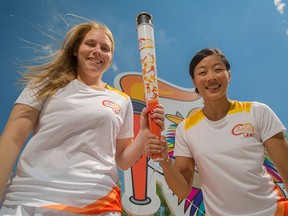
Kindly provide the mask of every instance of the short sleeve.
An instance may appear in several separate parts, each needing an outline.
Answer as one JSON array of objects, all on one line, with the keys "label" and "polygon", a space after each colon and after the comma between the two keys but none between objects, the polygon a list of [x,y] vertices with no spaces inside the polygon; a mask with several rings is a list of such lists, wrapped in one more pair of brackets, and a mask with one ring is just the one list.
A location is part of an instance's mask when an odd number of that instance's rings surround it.
[{"label": "short sleeve", "polygon": [[36,88],[33,88],[29,85],[27,85],[16,100],[15,103],[16,104],[23,104],[28,105],[35,108],[40,111],[42,110],[44,104],[44,100],[36,100],[36,96],[37,90]]},{"label": "short sleeve", "polygon": [[134,137],[134,133],[133,129],[134,124],[133,109],[132,103],[130,97],[128,97],[126,106],[126,111],[123,116],[123,123],[117,136],[117,139],[121,139]]},{"label": "short sleeve", "polygon": [[253,116],[254,116],[257,123],[256,125],[257,125],[262,142],[264,142],[276,134],[280,132],[282,132],[286,133],[286,128],[278,117],[268,105],[262,103],[256,102],[255,101],[252,108]]},{"label": "short sleeve", "polygon": [[178,125],[176,129],[175,140],[174,152],[174,156],[182,156],[186,157],[193,158],[193,155],[188,146],[188,142],[185,135],[184,126],[184,120]]}]

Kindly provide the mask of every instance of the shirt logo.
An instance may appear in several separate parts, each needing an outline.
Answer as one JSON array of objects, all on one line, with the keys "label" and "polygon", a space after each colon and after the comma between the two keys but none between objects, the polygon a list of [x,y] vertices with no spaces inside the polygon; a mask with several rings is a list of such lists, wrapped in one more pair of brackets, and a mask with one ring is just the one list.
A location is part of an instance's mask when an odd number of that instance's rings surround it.
[{"label": "shirt logo", "polygon": [[236,136],[241,135],[243,135],[245,137],[251,137],[255,135],[253,134],[255,134],[253,125],[250,123],[245,123],[243,124],[238,124],[234,126],[232,130],[232,134]]},{"label": "shirt logo", "polygon": [[119,113],[121,109],[121,108],[118,104],[108,100],[103,100],[102,102],[102,106],[103,105],[106,107],[111,108],[111,109],[115,114],[119,114]]}]

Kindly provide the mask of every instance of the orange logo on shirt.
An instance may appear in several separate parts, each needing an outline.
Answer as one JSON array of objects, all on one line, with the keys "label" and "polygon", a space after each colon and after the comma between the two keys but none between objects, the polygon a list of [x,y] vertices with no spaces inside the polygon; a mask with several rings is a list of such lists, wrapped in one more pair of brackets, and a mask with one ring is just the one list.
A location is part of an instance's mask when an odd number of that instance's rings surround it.
[{"label": "orange logo on shirt", "polygon": [[117,114],[120,112],[121,108],[118,104],[108,100],[103,100],[102,103],[104,106],[111,108],[114,113]]},{"label": "orange logo on shirt", "polygon": [[246,137],[251,137],[255,135],[253,134],[255,134],[253,125],[249,123],[244,123],[246,124],[237,124],[232,130],[232,134],[237,136],[242,134]]}]

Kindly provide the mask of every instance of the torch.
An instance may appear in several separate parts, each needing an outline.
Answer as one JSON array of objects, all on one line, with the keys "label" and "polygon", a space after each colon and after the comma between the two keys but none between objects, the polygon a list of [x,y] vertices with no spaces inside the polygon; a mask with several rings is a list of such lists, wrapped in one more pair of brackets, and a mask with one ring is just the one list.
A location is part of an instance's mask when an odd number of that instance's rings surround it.
[{"label": "torch", "polygon": [[[154,35],[154,28],[152,20],[152,15],[146,12],[141,12],[136,18],[138,39],[140,55],[141,60],[142,72],[146,105],[150,110],[154,109],[159,102],[158,83],[157,77],[156,60],[155,48]],[[149,114],[149,128],[151,132],[156,135],[160,138],[161,134],[161,129],[160,127]],[[161,154],[153,154],[152,157],[153,161],[159,161],[164,159],[161,158]]]}]

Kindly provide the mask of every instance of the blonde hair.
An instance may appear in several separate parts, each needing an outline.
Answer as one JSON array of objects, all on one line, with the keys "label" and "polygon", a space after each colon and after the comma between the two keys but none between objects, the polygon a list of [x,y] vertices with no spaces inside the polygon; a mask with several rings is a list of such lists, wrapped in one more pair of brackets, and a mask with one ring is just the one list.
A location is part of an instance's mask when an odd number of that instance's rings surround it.
[{"label": "blonde hair", "polygon": [[42,100],[52,96],[60,89],[66,86],[70,82],[77,77],[77,57],[73,54],[77,52],[86,34],[92,29],[99,29],[107,35],[111,42],[111,51],[113,56],[115,44],[113,36],[111,32],[108,27],[103,24],[93,21],[82,23],[75,26],[67,32],[63,42],[61,48],[50,55],[45,57],[44,59],[48,59],[48,62],[39,65],[27,66],[23,66],[26,70],[22,77],[20,81],[26,85],[29,83],[33,88],[35,87],[39,88],[36,94],[36,100]]}]

